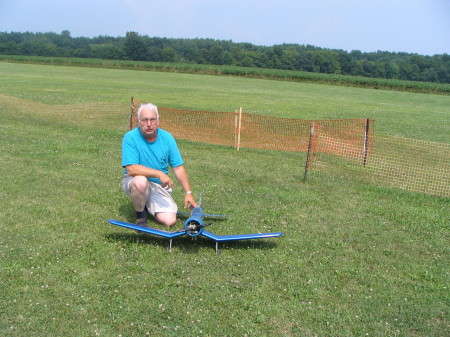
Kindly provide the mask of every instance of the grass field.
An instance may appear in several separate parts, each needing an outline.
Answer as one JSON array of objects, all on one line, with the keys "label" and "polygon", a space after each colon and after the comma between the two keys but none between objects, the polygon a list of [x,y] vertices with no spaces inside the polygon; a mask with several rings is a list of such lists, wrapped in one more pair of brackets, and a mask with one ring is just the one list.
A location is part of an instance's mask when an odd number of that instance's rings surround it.
[{"label": "grass field", "polygon": [[[7,63],[0,63],[0,70],[3,76],[0,78],[1,94],[22,98],[51,105],[102,102],[111,105],[111,114],[123,113],[123,124],[116,117],[112,123],[103,123],[103,127],[126,127],[128,104],[132,95],[137,99],[153,101],[160,106],[195,110],[234,111],[242,106],[244,112],[290,118],[313,119],[368,118],[376,119],[376,129],[379,133],[418,139],[450,143],[450,96],[345,87],[326,85],[217,76],[165,73],[141,71],[109,70],[93,68],[77,68]],[[121,104],[124,110],[117,109],[115,104]]]},{"label": "grass field", "polygon": [[[341,172],[311,174],[308,183],[302,183],[305,155],[246,149],[238,152],[229,148],[178,140],[195,193],[203,192],[203,206],[207,212],[230,215],[227,221],[214,221],[210,231],[220,234],[283,231],[286,235],[277,239],[223,244],[221,254],[216,255],[213,242],[207,240],[175,239],[173,253],[166,252],[167,241],[109,225],[107,218],[133,221],[133,207],[120,189],[120,143],[127,126],[130,96],[163,106],[199,110],[233,111],[243,105],[246,112],[285,117],[310,119],[371,117],[376,120],[377,132],[407,137],[448,143],[450,96],[445,96],[228,77],[0,63],[0,157],[2,161],[0,189],[0,274],[0,330],[3,336],[427,336],[449,335],[448,244],[450,199],[369,185],[354,181]],[[177,187],[174,196],[179,203],[182,198],[182,191]]]},{"label": "grass field", "polygon": [[439,83],[364,77],[336,74],[316,73],[292,70],[271,69],[265,68],[243,67],[224,65],[215,65],[184,63],[155,62],[122,60],[111,60],[101,59],[56,57],[13,55],[0,55],[0,62],[12,62],[45,65],[56,65],[111,69],[137,70],[142,71],[159,71],[180,73],[234,76],[252,78],[302,82],[327,84],[379,89],[396,90],[413,92],[443,94],[446,95],[450,94],[450,85],[445,83]]}]

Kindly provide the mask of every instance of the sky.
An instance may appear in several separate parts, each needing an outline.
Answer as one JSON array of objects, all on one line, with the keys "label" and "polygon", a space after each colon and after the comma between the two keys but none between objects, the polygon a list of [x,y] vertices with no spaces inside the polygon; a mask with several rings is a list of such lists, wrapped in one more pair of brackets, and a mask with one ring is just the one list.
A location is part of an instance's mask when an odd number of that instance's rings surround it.
[{"label": "sky", "polygon": [[450,54],[450,0],[0,0],[0,32],[51,32],[60,33],[67,29],[73,37],[93,37],[101,35],[123,37],[130,31],[153,37],[180,38],[207,38],[237,42],[248,42],[255,45],[270,46],[278,44],[289,43],[350,51],[355,50],[366,52],[382,51],[416,53],[423,55]]}]

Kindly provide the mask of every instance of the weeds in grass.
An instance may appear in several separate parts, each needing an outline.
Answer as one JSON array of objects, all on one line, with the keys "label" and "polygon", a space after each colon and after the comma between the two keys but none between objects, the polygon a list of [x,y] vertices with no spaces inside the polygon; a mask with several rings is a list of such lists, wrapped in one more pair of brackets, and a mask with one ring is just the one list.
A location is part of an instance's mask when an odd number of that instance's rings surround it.
[{"label": "weeds in grass", "polygon": [[[167,241],[109,225],[107,218],[129,220],[133,211],[129,199],[120,191],[120,142],[124,131],[119,117],[124,111],[111,112],[106,119],[90,123],[85,109],[71,110],[71,119],[40,109],[23,110],[31,102],[23,101],[21,106],[2,104],[0,108],[0,157],[3,161],[0,194],[0,261],[1,265],[0,328],[3,336],[91,336],[196,335],[213,336],[275,335],[280,336],[362,336],[442,336],[448,333],[448,199],[400,191],[353,181],[342,172],[313,174],[307,184],[302,182],[304,155],[245,149],[238,152],[229,148],[179,140],[179,144],[196,193],[202,191],[205,211],[229,215],[229,220],[213,222],[214,232],[220,234],[275,230],[286,232],[280,239],[223,244],[222,254],[216,255],[211,241],[181,238],[175,242],[172,254],[166,251]],[[36,95],[32,80],[28,90],[16,91],[9,87],[7,97]],[[84,90],[72,88],[69,93],[72,101],[84,102]],[[183,197],[181,190],[175,189],[175,198],[179,203]]]}]

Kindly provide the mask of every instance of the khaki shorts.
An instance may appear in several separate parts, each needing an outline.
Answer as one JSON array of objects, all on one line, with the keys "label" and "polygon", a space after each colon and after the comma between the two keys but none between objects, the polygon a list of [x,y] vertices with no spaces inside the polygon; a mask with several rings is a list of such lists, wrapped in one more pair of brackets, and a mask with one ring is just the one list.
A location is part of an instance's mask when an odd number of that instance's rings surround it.
[{"label": "khaki shorts", "polygon": [[[165,189],[160,185],[156,183],[149,181],[150,188],[150,192],[146,204],[147,208],[150,214],[155,215],[155,213],[177,213],[178,208],[175,202],[172,197],[172,189]],[[122,181],[122,188],[125,193],[130,197],[130,187],[129,187],[131,180],[135,177],[125,174]]]}]

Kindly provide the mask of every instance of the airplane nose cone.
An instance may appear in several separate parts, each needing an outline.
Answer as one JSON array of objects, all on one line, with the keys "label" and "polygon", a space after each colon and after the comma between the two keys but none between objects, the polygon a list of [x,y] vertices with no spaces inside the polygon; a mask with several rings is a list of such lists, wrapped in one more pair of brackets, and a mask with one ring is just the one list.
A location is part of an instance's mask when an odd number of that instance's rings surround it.
[{"label": "airplane nose cone", "polygon": [[201,207],[199,206],[196,207],[192,210],[191,215],[194,216],[202,218],[204,213]]}]

